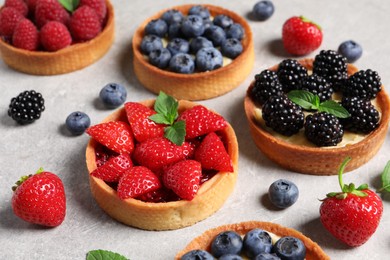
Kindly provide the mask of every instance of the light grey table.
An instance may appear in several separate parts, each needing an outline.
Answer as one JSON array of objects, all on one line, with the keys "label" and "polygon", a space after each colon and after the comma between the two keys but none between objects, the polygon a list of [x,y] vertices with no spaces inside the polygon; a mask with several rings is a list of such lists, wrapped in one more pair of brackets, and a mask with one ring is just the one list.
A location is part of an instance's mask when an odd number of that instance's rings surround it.
[{"label": "light grey table", "polygon": [[[108,217],[96,204],[90,193],[84,153],[88,139],[87,135],[76,137],[70,136],[64,128],[65,117],[73,111],[80,110],[89,114],[94,125],[113,111],[103,108],[98,101],[98,93],[106,83],[115,82],[123,84],[128,92],[128,101],[138,101],[156,97],[152,93],[144,89],[136,79],[133,71],[131,44],[132,36],[137,27],[143,20],[164,8],[189,2],[187,1],[139,0],[125,1],[113,0],[116,13],[116,38],[110,51],[96,63],[80,71],[56,76],[32,76],[9,69],[0,59],[0,167],[0,259],[84,259],[87,252],[94,249],[106,249],[120,253],[132,259],[170,259],[191,240],[206,230],[220,225],[250,220],[272,221],[299,230],[319,243],[332,259],[386,259],[390,254],[390,197],[384,197],[384,215],[377,231],[367,243],[358,248],[349,248],[336,240],[324,229],[319,220],[320,199],[328,192],[339,189],[336,176],[310,176],[287,171],[270,161],[257,149],[252,141],[244,114],[243,100],[247,87],[256,73],[288,57],[281,47],[280,41],[282,25],[287,18],[296,15],[304,15],[323,26],[324,38],[321,49],[336,49],[343,40],[354,39],[364,47],[364,55],[355,65],[363,69],[370,68],[379,72],[388,91],[390,72],[390,36],[389,32],[390,16],[390,1],[306,1],[302,0],[290,1],[274,0],[276,10],[272,18],[265,22],[249,21],[254,34],[255,66],[246,80],[234,90],[221,97],[199,102],[221,113],[235,128],[240,150],[238,181],[234,192],[219,211],[207,219],[193,226],[175,231],[154,232],[141,230],[125,226]],[[11,208],[12,186],[19,176],[33,172],[41,166],[59,175],[65,186],[67,198],[67,215],[62,225],[53,229],[42,228],[26,223],[14,216]],[[41,92],[46,101],[46,109],[39,121],[26,126],[18,126],[6,115],[10,99],[29,88]],[[373,187],[380,186],[380,174],[390,156],[390,140],[389,135],[379,153],[370,161],[359,169],[344,175],[345,182],[367,183]],[[278,178],[286,178],[294,181],[300,189],[299,201],[289,209],[274,211],[265,198],[269,185]],[[218,0],[214,1],[191,1],[198,3],[212,3],[235,11],[243,17],[248,15],[256,1],[240,1]],[[307,56],[314,57],[316,52]]]}]

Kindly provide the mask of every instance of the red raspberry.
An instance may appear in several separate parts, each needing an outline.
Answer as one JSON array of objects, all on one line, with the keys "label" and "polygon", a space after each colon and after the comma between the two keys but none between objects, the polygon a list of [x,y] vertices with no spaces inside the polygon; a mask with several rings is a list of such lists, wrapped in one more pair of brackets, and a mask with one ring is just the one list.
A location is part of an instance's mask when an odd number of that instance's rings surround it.
[{"label": "red raspberry", "polygon": [[45,50],[50,51],[56,51],[66,47],[70,45],[72,41],[72,39],[70,33],[65,25],[60,22],[55,21],[51,21],[47,23],[41,28],[41,30],[39,36],[40,37],[40,41]]},{"label": "red raspberry", "polygon": [[12,7],[16,9],[19,12],[25,17],[27,16],[28,12],[28,8],[26,2],[22,0],[5,0],[4,5],[6,7]]},{"label": "red raspberry", "polygon": [[35,15],[36,4],[38,0],[25,0],[26,3],[29,11],[29,13],[32,17],[33,16]]},{"label": "red raspberry", "polygon": [[58,1],[59,0],[38,0],[36,3],[35,15],[36,25],[40,28],[48,22],[51,21],[57,21],[62,23],[65,24],[68,22],[70,16],[69,14],[62,6]]},{"label": "red raspberry", "polygon": [[86,5],[94,9],[99,17],[101,22],[103,22],[106,16],[107,10],[106,1],[104,0],[80,0],[79,7]]},{"label": "red raspberry", "polygon": [[37,50],[39,45],[39,36],[38,31],[34,24],[28,19],[23,19],[23,20],[19,22],[15,29],[13,36],[12,41],[13,46],[23,49],[33,51]]},{"label": "red raspberry", "polygon": [[24,19],[24,18],[15,8],[11,7],[5,7],[1,9],[0,14],[0,36],[11,39],[16,26],[20,20]]},{"label": "red raspberry", "polygon": [[99,34],[102,28],[99,18],[94,9],[88,6],[82,6],[77,8],[70,19],[69,28],[75,41],[87,41],[93,38]]}]

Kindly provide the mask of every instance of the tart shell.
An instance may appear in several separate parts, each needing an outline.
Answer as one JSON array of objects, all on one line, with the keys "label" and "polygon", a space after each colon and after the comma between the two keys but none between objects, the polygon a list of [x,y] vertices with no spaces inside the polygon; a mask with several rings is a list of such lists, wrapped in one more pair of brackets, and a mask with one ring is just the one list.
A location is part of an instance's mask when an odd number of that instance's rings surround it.
[{"label": "tart shell", "polygon": [[[389,97],[382,85],[382,89],[377,96],[377,102],[381,112],[381,119],[379,127],[365,137],[362,141],[342,147],[328,148],[313,147],[294,145],[272,135],[257,123],[254,114],[254,110],[256,106],[250,97],[250,91],[255,82],[252,82],[247,92],[244,102],[245,110],[252,137],[256,145],[267,157],[281,166],[289,170],[301,173],[315,175],[336,175],[340,166],[344,159],[348,156],[352,158],[346,167],[345,172],[353,170],[361,166],[370,160],[378,151],[383,143],[387,133],[390,117],[389,113],[390,109],[390,102]],[[313,59],[303,59],[298,61],[310,71],[313,67]],[[350,76],[359,70],[354,66],[348,63],[348,75]],[[277,65],[269,69],[272,70],[277,70]]]},{"label": "tart shell", "polygon": [[[223,130],[218,132],[225,141],[228,153],[232,159],[234,170],[232,173],[220,172],[201,185],[197,194],[192,201],[183,200],[170,202],[152,203],[131,198],[123,200],[118,197],[116,191],[104,182],[104,181],[89,174],[89,179],[92,194],[100,207],[109,215],[113,218],[127,225],[147,230],[170,230],[177,229],[192,225],[208,217],[221,208],[225,201],[232,192],[234,188],[237,177],[238,163],[238,146],[236,136],[232,127],[229,125]],[[89,173],[97,168],[96,163],[95,148],[98,143],[91,138],[86,149],[86,162]],[[113,113],[103,120],[103,122],[114,121],[127,121],[126,113],[124,107]],[[187,101],[179,101],[179,113],[192,107],[197,104]],[[154,100],[140,102],[152,108]]]},{"label": "tart shell", "polygon": [[305,244],[306,248],[306,260],[326,260],[330,259],[318,244],[313,241],[309,238],[304,235],[300,232],[291,228],[289,228],[273,223],[269,222],[253,221],[248,221],[235,224],[230,224],[221,226],[208,230],[199,236],[194,239],[181,251],[175,256],[175,259],[179,260],[184,254],[192,250],[198,249],[210,251],[210,247],[213,240],[219,233],[226,231],[234,231],[241,235],[245,235],[247,233],[251,230],[257,228],[265,230],[274,234],[280,237],[287,236],[291,236],[295,237],[299,239]]},{"label": "tart shell", "polygon": [[138,79],[143,86],[152,92],[157,94],[162,91],[178,99],[193,100],[201,100],[208,99],[222,95],[236,88],[240,83],[244,81],[251,71],[254,63],[254,55],[253,38],[251,30],[245,19],[233,12],[217,6],[209,5],[202,5],[208,8],[212,16],[223,14],[230,16],[236,22],[241,24],[245,31],[245,36],[242,42],[244,51],[229,64],[221,68],[207,72],[201,72],[190,74],[182,74],[160,69],[150,64],[141,52],[140,49],[141,42],[144,35],[144,29],[148,22],[161,16],[166,11],[172,9],[176,9],[186,14],[193,5],[182,5],[163,10],[146,20],[142,24],[136,31],[133,37],[132,45],[134,57],[133,61],[134,71]]},{"label": "tart shell", "polygon": [[93,63],[102,57],[109,49],[113,43],[115,30],[114,23],[114,9],[109,0],[106,1],[107,9],[107,20],[102,32],[93,39],[86,42],[73,44],[65,48],[55,52],[37,51],[29,51],[14,47],[0,38],[0,56],[7,65],[15,70],[29,74],[38,75],[54,75],[67,73],[81,69]]}]

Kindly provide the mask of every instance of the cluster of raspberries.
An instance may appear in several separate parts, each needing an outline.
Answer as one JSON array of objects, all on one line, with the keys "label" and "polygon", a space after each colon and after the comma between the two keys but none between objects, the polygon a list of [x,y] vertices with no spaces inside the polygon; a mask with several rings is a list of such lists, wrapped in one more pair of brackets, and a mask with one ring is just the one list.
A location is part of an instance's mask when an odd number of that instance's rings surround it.
[{"label": "cluster of raspberries", "polygon": [[106,21],[106,17],[107,9],[105,0],[80,0],[79,4],[76,9],[71,12],[64,8],[58,0],[5,0],[4,6],[0,10],[0,38],[18,48],[33,51],[48,51],[53,52],[64,48],[74,43],[82,42],[90,40],[97,36],[101,31]]}]

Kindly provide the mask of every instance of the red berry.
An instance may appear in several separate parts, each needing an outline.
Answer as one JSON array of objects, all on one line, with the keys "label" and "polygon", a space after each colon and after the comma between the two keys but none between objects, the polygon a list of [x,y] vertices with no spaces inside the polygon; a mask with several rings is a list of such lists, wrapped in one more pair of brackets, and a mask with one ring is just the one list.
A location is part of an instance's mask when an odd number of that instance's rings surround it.
[{"label": "red berry", "polygon": [[27,16],[28,12],[28,8],[26,2],[22,0],[5,0],[4,5],[4,7],[12,7],[16,9],[19,13],[25,17]]},{"label": "red berry", "polygon": [[37,27],[40,28],[50,21],[56,21],[64,24],[68,24],[67,23],[69,19],[69,13],[63,7],[59,2],[58,0],[39,0],[36,2],[35,15],[35,19]]},{"label": "red berry", "polygon": [[283,26],[282,33],[282,38],[284,46],[287,52],[293,55],[305,55],[310,53],[315,50],[321,45],[323,36],[322,32],[320,27],[314,23],[301,16],[302,17],[292,17],[285,22]]},{"label": "red berry", "polygon": [[104,0],[80,0],[79,6],[83,6],[85,5],[90,7],[94,9],[97,14],[99,18],[100,22],[103,22],[106,16],[107,10],[106,1]]},{"label": "red berry", "polygon": [[59,22],[55,21],[49,21],[42,27],[40,32],[39,35],[40,41],[43,47],[46,51],[51,51],[53,52],[64,48],[68,46],[72,43],[72,39],[70,33],[65,25]]},{"label": "red berry", "polygon": [[101,166],[91,172],[91,175],[101,179],[107,182],[118,182],[126,170],[130,169],[133,165],[129,155],[127,154],[121,154],[119,155],[111,158]]},{"label": "red berry", "polygon": [[92,39],[96,37],[101,31],[102,27],[99,18],[94,9],[88,6],[82,6],[78,8],[74,12],[70,19],[69,26],[72,36],[75,41],[87,41]]},{"label": "red berry", "polygon": [[15,29],[12,39],[12,45],[18,48],[25,49],[25,50],[34,51],[38,49],[39,45],[39,34],[37,29],[33,23],[28,19],[23,19],[23,20],[19,22]]},{"label": "red berry", "polygon": [[64,187],[60,178],[54,174],[49,172],[41,172],[22,180],[23,181],[16,189],[12,198],[12,207],[15,215],[28,222],[41,225],[53,227],[61,224],[65,218],[66,210],[66,201]]},{"label": "red berry", "polygon": [[0,10],[0,36],[11,39],[15,29],[17,25],[20,21],[24,19],[23,15],[22,15],[15,9],[11,7],[5,7]]},{"label": "red berry", "polygon": [[36,15],[35,14],[36,5],[38,0],[25,0],[26,3],[29,11],[29,14],[32,16]]}]

